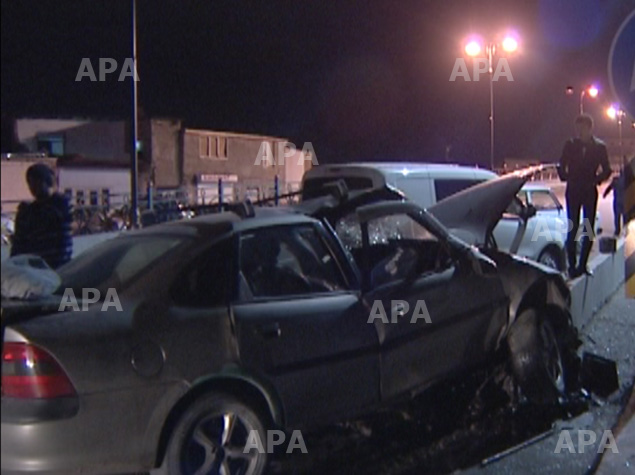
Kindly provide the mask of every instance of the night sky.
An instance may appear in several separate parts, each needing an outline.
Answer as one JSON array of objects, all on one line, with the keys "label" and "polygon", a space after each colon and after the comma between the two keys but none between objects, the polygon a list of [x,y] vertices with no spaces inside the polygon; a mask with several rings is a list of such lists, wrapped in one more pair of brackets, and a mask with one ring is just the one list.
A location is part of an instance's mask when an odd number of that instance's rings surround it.
[{"label": "night sky", "polygon": [[[305,140],[312,142],[319,163],[367,159],[443,161],[447,145],[453,162],[489,164],[489,85],[485,74],[479,82],[449,81],[456,57],[462,57],[464,41],[471,33],[493,38],[512,28],[521,36],[521,51],[508,59],[514,82],[495,82],[496,119],[496,159],[499,164],[505,156],[556,160],[563,141],[572,131],[572,121],[578,109],[580,87],[596,81],[602,90],[599,100],[586,102],[587,110],[596,117],[598,136],[615,136],[614,125],[602,117],[601,109],[614,100],[608,87],[607,64],[611,42],[621,22],[635,7],[635,0],[550,0],[522,1],[410,0],[333,1],[293,0],[241,1],[137,0],[139,103],[148,116],[182,118],[187,126],[289,137],[299,148]],[[1,1],[1,108],[4,117],[126,117],[130,112],[130,79],[118,83],[118,71],[103,82],[75,81],[82,58],[89,58],[98,75],[99,57],[115,58],[121,66],[131,50],[131,2],[126,0],[90,1]],[[574,95],[565,95],[567,85],[577,88]]]}]

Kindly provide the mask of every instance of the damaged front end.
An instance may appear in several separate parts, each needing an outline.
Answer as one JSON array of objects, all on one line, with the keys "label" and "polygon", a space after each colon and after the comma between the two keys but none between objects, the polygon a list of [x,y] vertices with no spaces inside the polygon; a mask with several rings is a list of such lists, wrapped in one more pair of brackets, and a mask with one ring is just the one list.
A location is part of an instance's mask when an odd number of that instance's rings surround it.
[{"label": "damaged front end", "polygon": [[484,250],[486,254],[495,261],[509,300],[509,320],[499,337],[499,346],[502,351],[507,351],[511,372],[527,397],[535,403],[558,403],[580,390],[580,359],[578,351],[582,343],[579,337],[579,333],[573,322],[570,308],[571,298],[570,292],[562,276],[556,271],[526,259],[493,250]]}]

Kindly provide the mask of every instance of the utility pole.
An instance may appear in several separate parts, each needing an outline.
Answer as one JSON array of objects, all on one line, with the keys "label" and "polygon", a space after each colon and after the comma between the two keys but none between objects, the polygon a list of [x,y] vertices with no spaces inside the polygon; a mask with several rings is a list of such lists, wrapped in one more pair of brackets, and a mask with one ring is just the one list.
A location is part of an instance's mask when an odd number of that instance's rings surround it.
[{"label": "utility pole", "polygon": [[139,219],[138,196],[138,164],[137,141],[138,126],[137,89],[137,56],[136,33],[136,0],[132,0],[132,61],[133,65],[132,84],[131,138],[131,204],[131,226],[134,228],[138,227]]}]

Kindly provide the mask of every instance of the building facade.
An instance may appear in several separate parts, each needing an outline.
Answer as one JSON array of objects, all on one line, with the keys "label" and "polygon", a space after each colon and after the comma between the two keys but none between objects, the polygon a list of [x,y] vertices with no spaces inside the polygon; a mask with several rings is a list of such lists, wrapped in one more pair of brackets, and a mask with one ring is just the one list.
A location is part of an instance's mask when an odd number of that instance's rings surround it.
[{"label": "building facade", "polygon": [[[316,160],[313,155],[298,151],[284,138],[259,135],[186,128],[181,120],[166,118],[140,119],[138,126],[138,181],[139,195],[145,195],[149,185],[154,190],[179,189],[186,192],[192,201],[208,203],[218,200],[220,189],[225,200],[270,196],[276,184],[280,193],[297,190],[304,172]],[[42,152],[55,157],[80,156],[83,162],[92,161],[122,167],[131,162],[130,123],[122,120],[52,119],[25,118],[16,120],[16,134],[19,141],[29,152]]]}]

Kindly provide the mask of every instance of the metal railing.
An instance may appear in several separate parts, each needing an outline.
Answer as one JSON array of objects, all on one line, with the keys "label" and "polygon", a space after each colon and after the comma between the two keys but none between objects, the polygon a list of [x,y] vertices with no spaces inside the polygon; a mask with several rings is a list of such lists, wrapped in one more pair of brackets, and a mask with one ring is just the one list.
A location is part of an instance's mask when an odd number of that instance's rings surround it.
[{"label": "metal railing", "polygon": [[[144,226],[191,217],[198,215],[230,209],[232,204],[248,201],[261,206],[274,206],[288,204],[299,200],[300,183],[281,183],[277,178],[272,181],[247,181],[239,183],[234,181],[220,179],[213,187],[187,188],[183,187],[167,189],[163,188],[158,189],[148,188],[145,193],[138,195],[140,226]],[[132,228],[130,201],[130,193],[103,193],[103,188],[99,190],[83,189],[66,190],[66,194],[72,207],[73,220],[72,229],[73,235],[84,235]],[[18,205],[21,200],[1,200],[3,205]],[[3,213],[9,219],[15,219],[15,212]]]}]

